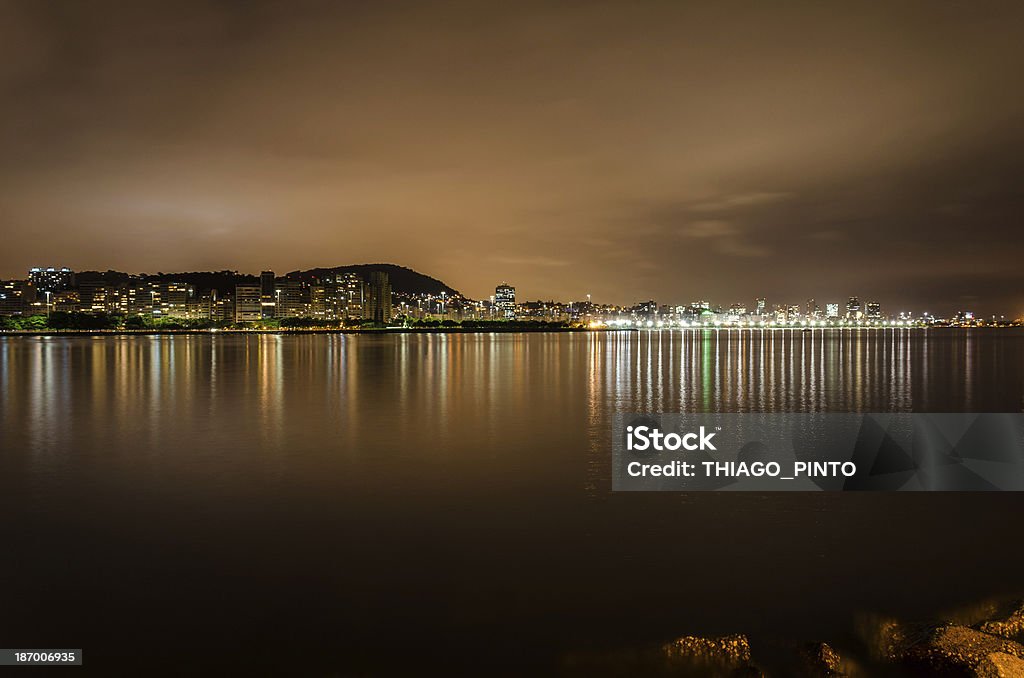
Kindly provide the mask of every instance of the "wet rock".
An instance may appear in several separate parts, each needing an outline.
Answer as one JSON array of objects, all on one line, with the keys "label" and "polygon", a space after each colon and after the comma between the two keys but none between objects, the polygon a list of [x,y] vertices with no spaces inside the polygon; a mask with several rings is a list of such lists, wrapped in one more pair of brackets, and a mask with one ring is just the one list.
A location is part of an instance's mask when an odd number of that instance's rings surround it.
[{"label": "wet rock", "polygon": [[1024,678],[1024,659],[1000,652],[990,654],[976,667],[973,675],[979,678]]},{"label": "wet rock", "polygon": [[736,675],[757,675],[737,672],[751,670],[751,654],[749,642],[746,636],[739,634],[713,638],[694,636],[684,636],[664,645],[662,649],[666,658],[672,663],[696,669],[713,670],[732,673]]},{"label": "wet rock", "polygon": [[930,628],[919,637],[910,639],[902,655],[905,662],[933,673],[969,673],[977,667],[990,655],[998,653],[1006,654],[1018,659],[1024,659],[1024,646],[1013,641],[987,634],[971,628],[952,624],[947,624]]},{"label": "wet rock", "polygon": [[978,626],[979,630],[985,633],[1009,639],[1013,639],[1024,635],[1024,602],[1018,601],[1010,614],[1001,619],[997,619],[986,621]]},{"label": "wet rock", "polygon": [[840,655],[827,643],[820,642],[809,644],[803,648],[802,655],[804,662],[805,675],[814,678],[846,678],[849,674]]},{"label": "wet rock", "polygon": [[885,662],[894,662],[901,660],[911,641],[911,637],[914,632],[911,627],[893,618],[876,615],[861,615],[857,621],[857,627],[858,633],[868,650],[872,659]]},{"label": "wet rock", "polygon": [[666,656],[673,657],[702,658],[717,662],[736,663],[748,663],[751,657],[749,642],[745,635],[738,634],[713,638],[709,638],[697,636],[683,636],[663,646]]},{"label": "wet rock", "polygon": [[590,650],[576,651],[562,656],[560,671],[563,676],[594,678],[605,676],[660,676],[675,678],[683,676],[697,678],[763,678],[763,672],[752,662],[749,642],[743,634],[719,637],[684,636],[664,645],[649,645],[622,648],[615,650]]}]

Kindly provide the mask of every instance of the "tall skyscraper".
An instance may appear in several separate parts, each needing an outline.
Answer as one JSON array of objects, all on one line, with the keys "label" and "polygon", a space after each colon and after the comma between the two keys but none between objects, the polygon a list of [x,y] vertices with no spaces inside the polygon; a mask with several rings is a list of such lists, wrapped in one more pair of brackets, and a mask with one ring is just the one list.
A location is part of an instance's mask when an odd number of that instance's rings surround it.
[{"label": "tall skyscraper", "polygon": [[766,311],[766,297],[758,297],[755,301],[755,313],[758,315],[764,315]]},{"label": "tall skyscraper", "polygon": [[870,301],[866,303],[866,317],[873,319],[877,319],[881,318],[881,310],[880,303],[876,301]]},{"label": "tall skyscraper", "polygon": [[835,302],[830,302],[826,304],[826,318],[839,318],[839,303]]},{"label": "tall skyscraper", "polygon": [[373,271],[368,275],[364,307],[364,318],[370,320],[376,324],[385,325],[391,321],[392,313],[391,287],[388,274],[383,271]]},{"label": "tall skyscraper", "polygon": [[515,318],[516,312],[516,292],[515,287],[503,282],[495,288],[495,307],[499,316],[507,319],[511,319]]}]

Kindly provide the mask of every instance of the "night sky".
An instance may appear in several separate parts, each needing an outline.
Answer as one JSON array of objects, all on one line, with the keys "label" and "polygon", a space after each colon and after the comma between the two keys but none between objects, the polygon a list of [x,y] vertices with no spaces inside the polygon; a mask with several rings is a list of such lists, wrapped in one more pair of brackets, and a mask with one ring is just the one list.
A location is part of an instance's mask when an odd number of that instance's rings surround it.
[{"label": "night sky", "polygon": [[480,299],[504,279],[518,286],[520,298],[593,299],[623,304],[650,298],[671,304],[706,298],[725,305],[763,295],[772,303],[878,298],[885,309],[1024,314],[1024,2],[715,2],[407,3],[0,1],[0,278],[22,277],[32,264],[147,272],[215,269],[278,270],[385,261],[416,268]]}]

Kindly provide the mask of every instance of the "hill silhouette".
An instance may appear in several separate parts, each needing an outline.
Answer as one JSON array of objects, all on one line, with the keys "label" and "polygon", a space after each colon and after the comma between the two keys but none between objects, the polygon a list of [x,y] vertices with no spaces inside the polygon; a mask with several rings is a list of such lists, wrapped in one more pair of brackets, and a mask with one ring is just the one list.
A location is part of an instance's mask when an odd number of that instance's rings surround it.
[{"label": "hill silhouette", "polygon": [[450,296],[462,296],[460,292],[439,280],[403,266],[385,263],[375,263],[373,264],[359,264],[340,266],[328,268],[316,268],[303,271],[295,271],[285,274],[285,278],[310,282],[315,279],[320,279],[343,273],[354,273],[365,280],[372,271],[383,271],[388,274],[393,292],[409,294],[431,294],[438,295],[443,292]]},{"label": "hill silhouette", "polygon": [[[462,297],[459,292],[439,280],[408,268],[393,264],[376,263],[372,264],[360,264],[295,271],[276,277],[280,279],[299,280],[311,283],[318,279],[331,278],[340,273],[354,273],[365,280],[372,271],[383,271],[388,273],[393,292],[408,294],[439,294],[443,292],[450,296]],[[101,281],[111,284],[122,284],[133,280],[151,282],[184,282],[190,284],[201,294],[216,289],[222,293],[231,292],[237,284],[253,284],[258,282],[258,275],[226,270],[211,272],[184,272],[144,274],[134,275],[118,271],[84,271],[75,273],[78,282]]]}]

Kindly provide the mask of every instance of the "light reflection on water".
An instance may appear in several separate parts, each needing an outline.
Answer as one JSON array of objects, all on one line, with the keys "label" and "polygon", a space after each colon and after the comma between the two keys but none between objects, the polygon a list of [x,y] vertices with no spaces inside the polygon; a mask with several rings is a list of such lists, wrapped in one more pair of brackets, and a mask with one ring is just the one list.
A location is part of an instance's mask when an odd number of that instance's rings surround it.
[{"label": "light reflection on water", "polygon": [[[889,331],[703,331],[525,334],[270,335],[0,338],[0,499],[9,550],[20,555],[0,565],[0,581],[17,580],[0,633],[16,645],[49,646],[32,628],[61,628],[99,649],[114,636],[167,647],[208,633],[232,643],[303,649],[309,663],[333,668],[331,647],[358,664],[401,660],[386,641],[398,624],[419,630],[407,649],[419,658],[486,657],[503,652],[525,667],[552,661],[567,647],[655,640],[687,632],[770,632],[782,626],[808,627],[807,633],[843,633],[856,606],[907,614],[1019,588],[1020,541],[993,545],[992,522],[1024,508],[1014,495],[611,495],[607,441],[612,413],[627,411],[1020,411],[1024,405],[1024,336],[1018,331]],[[659,583],[655,598],[623,585],[633,579]],[[280,619],[293,625],[281,638]]]}]

